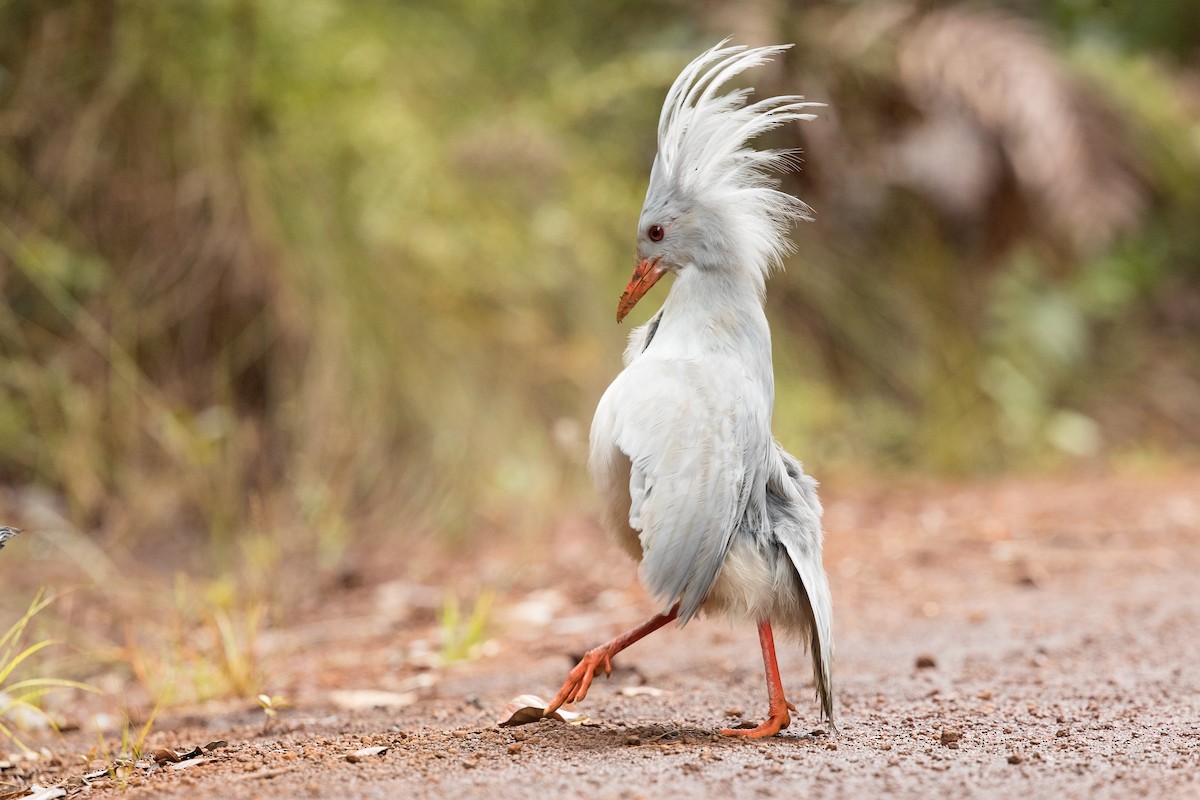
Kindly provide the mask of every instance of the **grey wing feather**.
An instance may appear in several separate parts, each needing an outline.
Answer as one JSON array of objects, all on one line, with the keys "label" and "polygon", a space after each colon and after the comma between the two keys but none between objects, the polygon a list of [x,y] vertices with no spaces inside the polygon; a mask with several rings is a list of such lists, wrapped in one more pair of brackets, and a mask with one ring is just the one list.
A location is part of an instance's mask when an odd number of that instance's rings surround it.
[{"label": "grey wing feather", "polygon": [[623,357],[623,362],[626,367],[647,348],[656,334],[664,312],[661,308],[648,322],[631,331]]},{"label": "grey wing feather", "polygon": [[832,608],[831,595],[822,559],[823,534],[821,524],[822,507],[816,493],[816,481],[804,473],[800,462],[775,443],[776,465],[768,486],[768,508],[775,537],[784,547],[799,577],[803,592],[805,618],[802,626],[812,659],[816,695],[826,719],[833,725],[832,650]]}]

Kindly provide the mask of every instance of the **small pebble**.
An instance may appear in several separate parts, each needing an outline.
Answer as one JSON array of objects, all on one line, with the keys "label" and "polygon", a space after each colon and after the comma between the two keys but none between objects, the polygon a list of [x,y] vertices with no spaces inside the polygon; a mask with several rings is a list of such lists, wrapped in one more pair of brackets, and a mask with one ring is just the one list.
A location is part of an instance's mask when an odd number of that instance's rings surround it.
[{"label": "small pebble", "polygon": [[952,727],[946,727],[942,729],[940,736],[940,743],[944,746],[950,747],[957,749],[958,743],[962,736],[962,730]]},{"label": "small pebble", "polygon": [[1007,760],[1009,764],[1019,764],[1024,761],[1024,757],[1021,753],[1017,752],[1011,752],[1008,757]]},{"label": "small pebble", "polygon": [[520,742],[514,742],[509,744],[507,748],[507,752],[511,755],[515,755],[521,752],[523,748],[523,744]]},{"label": "small pebble", "polygon": [[915,665],[917,669],[930,669],[936,667],[936,661],[931,655],[923,654],[916,657]]}]

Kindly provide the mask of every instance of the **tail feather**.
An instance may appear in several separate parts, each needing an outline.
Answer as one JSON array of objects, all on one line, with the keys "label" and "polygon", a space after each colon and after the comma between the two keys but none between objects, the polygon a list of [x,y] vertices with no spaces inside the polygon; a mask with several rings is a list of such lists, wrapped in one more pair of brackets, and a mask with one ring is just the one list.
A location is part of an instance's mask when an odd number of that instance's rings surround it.
[{"label": "tail feather", "polygon": [[785,542],[785,546],[802,583],[807,604],[809,637],[808,644],[812,660],[816,698],[821,706],[824,718],[837,730],[833,717],[832,653],[832,622],[831,597],[826,576],[819,559],[815,560],[809,554],[796,552],[801,549],[792,543]]},{"label": "tail feather", "polygon": [[776,443],[775,448],[777,463],[768,486],[768,505],[771,513],[775,536],[785,549],[802,587],[803,615],[799,628],[808,645],[812,660],[816,696],[825,718],[834,729],[832,669],[833,652],[832,637],[832,599],[822,560],[823,531],[821,525],[822,508],[816,492],[816,480],[804,474],[801,463]]}]

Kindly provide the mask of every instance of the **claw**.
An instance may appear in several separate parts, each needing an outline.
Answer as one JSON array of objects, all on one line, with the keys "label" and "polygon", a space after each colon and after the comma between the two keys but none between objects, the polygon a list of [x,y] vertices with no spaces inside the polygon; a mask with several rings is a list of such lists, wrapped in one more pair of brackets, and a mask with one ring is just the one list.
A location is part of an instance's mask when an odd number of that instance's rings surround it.
[{"label": "claw", "polygon": [[581,660],[570,672],[566,680],[555,697],[544,711],[543,717],[550,716],[563,704],[579,702],[585,699],[594,678],[597,666],[603,666],[606,678],[612,674],[611,654],[604,645],[585,654]]},{"label": "claw", "polygon": [[777,735],[782,730],[787,728],[790,724],[791,719],[787,709],[795,710],[791,703],[786,703],[786,708],[777,712],[772,710],[768,719],[754,729],[721,729],[720,733],[727,736],[738,736],[750,738],[764,738]]},{"label": "claw", "polygon": [[613,671],[612,658],[631,644],[666,625],[677,617],[679,604],[676,604],[669,612],[653,617],[641,625],[586,653],[579,663],[570,672],[566,680],[553,700],[544,711],[543,716],[550,716],[564,703],[580,701],[584,699],[595,675],[596,667],[602,665],[606,677],[610,677]]}]

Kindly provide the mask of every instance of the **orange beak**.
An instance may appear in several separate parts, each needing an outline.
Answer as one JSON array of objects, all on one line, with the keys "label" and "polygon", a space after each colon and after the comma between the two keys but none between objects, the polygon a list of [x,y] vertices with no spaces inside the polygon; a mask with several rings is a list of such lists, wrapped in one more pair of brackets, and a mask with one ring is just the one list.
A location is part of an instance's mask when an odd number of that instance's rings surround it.
[{"label": "orange beak", "polygon": [[643,259],[636,268],[620,299],[617,312],[617,322],[620,323],[629,312],[646,293],[668,270],[658,266],[658,260]]}]

